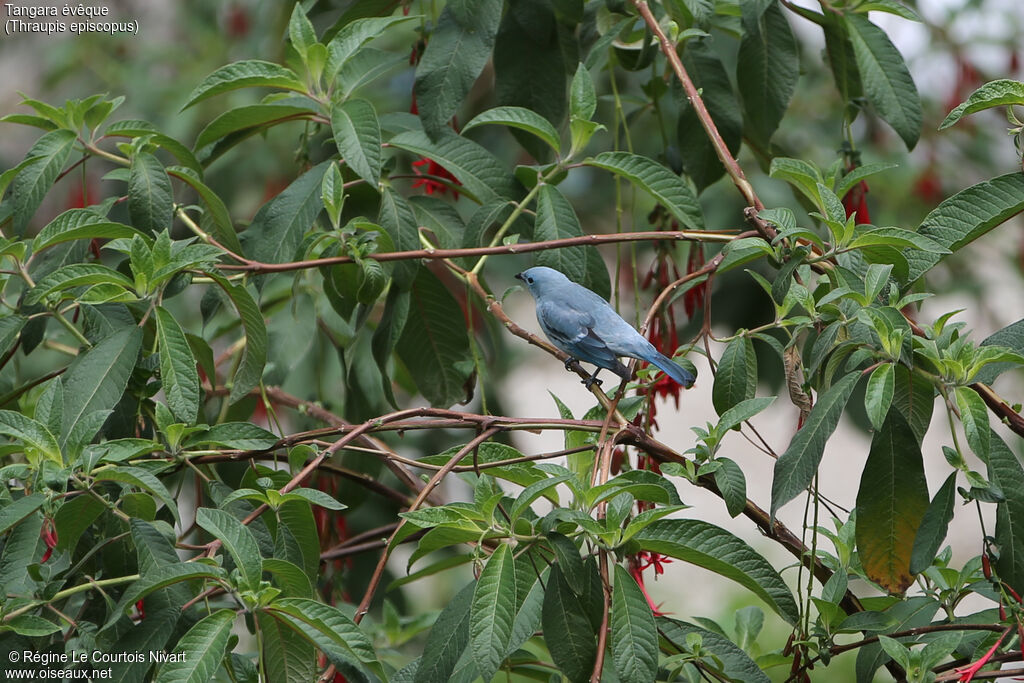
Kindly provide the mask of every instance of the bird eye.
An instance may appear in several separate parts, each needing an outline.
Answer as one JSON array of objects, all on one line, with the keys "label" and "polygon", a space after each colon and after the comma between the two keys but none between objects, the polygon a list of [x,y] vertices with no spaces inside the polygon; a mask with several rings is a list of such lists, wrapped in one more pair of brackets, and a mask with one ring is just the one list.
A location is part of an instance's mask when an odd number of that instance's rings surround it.
[{"label": "bird eye", "polygon": [[533,279],[532,277],[528,277],[527,280],[527,282],[531,284],[533,283]]}]

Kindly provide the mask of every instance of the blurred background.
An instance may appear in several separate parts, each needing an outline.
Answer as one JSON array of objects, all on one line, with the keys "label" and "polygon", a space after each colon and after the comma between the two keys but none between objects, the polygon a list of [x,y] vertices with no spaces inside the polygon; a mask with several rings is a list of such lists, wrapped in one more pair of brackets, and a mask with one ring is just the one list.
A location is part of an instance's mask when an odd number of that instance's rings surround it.
[{"label": "blurred background", "polygon": [[[195,84],[219,66],[240,59],[289,60],[284,34],[293,3],[255,0],[161,2],[105,0],[111,21],[138,21],[139,35],[0,35],[0,114],[28,113],[21,96],[54,103],[99,93],[126,98],[112,119],[144,119],[190,147],[202,127],[224,110],[258,101],[258,91],[232,91],[180,112]],[[1000,109],[975,114],[940,134],[936,129],[946,113],[984,82],[999,78],[1022,78],[1024,6],[1019,0],[927,0],[912,4],[922,19],[920,24],[877,12],[870,17],[886,30],[907,61],[923,99],[925,115],[922,139],[911,154],[883,123],[861,115],[851,131],[864,163],[891,161],[899,166],[869,180],[867,204],[873,224],[915,229],[933,206],[972,183],[1021,168]],[[923,302],[917,319],[926,323],[955,308],[977,341],[1024,316],[1024,223],[1018,216],[930,272],[929,286],[940,295]],[[205,181],[224,199],[237,225],[245,225],[263,203],[292,181],[307,160],[297,153],[309,131],[297,122],[251,138],[210,164]],[[819,27],[786,13],[802,44],[801,80],[788,113],[772,142],[786,155],[810,160],[825,168],[837,158],[842,144],[841,105],[822,57],[823,41]],[[557,416],[550,391],[581,417],[593,399],[556,360],[509,337],[492,342],[493,369],[484,389],[493,410],[521,416]],[[719,578],[675,562],[647,588],[664,611],[683,618],[690,614],[713,614],[728,630],[747,596]],[[300,395],[310,383],[328,387],[340,374],[336,357],[324,353],[313,377],[295,362],[305,354],[324,352],[311,347],[311,336],[289,326],[289,311],[272,314],[271,380]],[[870,438],[865,416],[844,421],[825,454],[820,489],[839,506],[851,509]],[[753,281],[735,272],[715,282],[713,331],[721,338],[771,320],[771,305]],[[707,363],[696,353],[690,355],[700,372],[696,388],[658,407],[659,438],[682,453],[695,442],[689,427],[717,419],[710,403],[711,376]],[[560,187],[573,201],[587,232],[615,231],[615,193],[607,175],[580,168]],[[781,398],[753,422],[776,452],[784,450],[795,429],[797,410],[786,399],[779,360],[764,352],[759,358],[764,384],[757,393]],[[50,192],[37,216],[37,229],[66,208],[94,204],[118,186],[101,179],[108,168],[92,162],[84,174],[71,173]],[[732,530],[766,554],[776,567],[790,566],[793,558],[762,539],[745,519],[730,520],[720,499],[681,484],[680,493],[694,514]],[[750,498],[766,508],[773,462],[735,433],[725,449],[745,470]],[[608,249],[603,253],[612,273],[618,272],[623,314],[633,314],[634,289],[651,263],[651,252]],[[409,112],[414,66],[403,66],[362,94],[381,112]],[[740,229],[742,220],[738,194],[722,179],[701,194],[709,230]],[[633,145],[653,155],[672,147],[674,133],[636,103],[637,111],[629,111]],[[949,535],[954,567],[981,551],[979,520],[973,508],[958,509]],[[745,146],[739,161],[768,206],[799,207],[786,184],[767,178],[760,159]],[[940,448],[951,439],[944,411],[938,405],[924,447],[932,493],[949,472]],[[310,16],[321,31],[344,13],[372,13],[388,7],[400,12],[399,2],[333,0],[313,3]],[[17,165],[40,131],[0,122],[0,171]],[[486,126],[470,134],[511,164],[532,162],[505,130]],[[491,288],[499,297],[515,284],[512,275],[530,264],[525,256],[490,260],[486,274]],[[383,49],[412,53],[418,40],[417,21],[398,26],[377,44]],[[513,290],[504,302],[511,317],[528,329],[539,332],[527,293]],[[438,609],[458,585],[427,592],[415,584],[407,597],[413,609]],[[487,69],[458,120],[465,121],[494,103]],[[1017,371],[1003,374],[993,388],[1012,403],[1024,400],[1024,377]],[[622,218],[625,229],[647,229],[652,202],[637,195],[629,213]],[[527,453],[561,449],[561,435],[521,436],[516,445]],[[617,72],[624,103],[651,78],[650,72]],[[782,511],[781,519],[796,530],[801,526],[803,505],[795,501]],[[685,345],[696,330],[679,310],[679,341]],[[430,15],[440,3],[411,0],[411,13]],[[765,649],[780,646],[770,632],[786,633],[770,614]],[[200,327],[198,310],[182,310],[183,326]],[[719,40],[728,70],[736,41]],[[607,71],[594,75],[599,94],[609,92]],[[408,554],[397,553],[392,569],[401,576]],[[649,305],[653,291],[637,292],[642,306]],[[593,144],[606,149],[612,142],[607,133]],[[401,192],[421,194],[411,178]],[[472,205],[462,198],[456,204],[466,217]],[[853,585],[855,591],[870,595],[869,586]],[[437,451],[452,444],[439,437]],[[51,4],[14,1],[19,6]],[[479,397],[466,409],[479,410]],[[716,358],[724,345],[712,346]]]}]

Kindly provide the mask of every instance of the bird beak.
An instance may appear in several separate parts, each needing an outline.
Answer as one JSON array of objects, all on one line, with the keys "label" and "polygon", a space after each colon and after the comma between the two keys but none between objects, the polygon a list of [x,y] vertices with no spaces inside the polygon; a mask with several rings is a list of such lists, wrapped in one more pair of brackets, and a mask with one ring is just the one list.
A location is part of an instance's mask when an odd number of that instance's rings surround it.
[{"label": "bird beak", "polygon": [[524,280],[522,273],[518,273],[513,276],[517,279]]}]

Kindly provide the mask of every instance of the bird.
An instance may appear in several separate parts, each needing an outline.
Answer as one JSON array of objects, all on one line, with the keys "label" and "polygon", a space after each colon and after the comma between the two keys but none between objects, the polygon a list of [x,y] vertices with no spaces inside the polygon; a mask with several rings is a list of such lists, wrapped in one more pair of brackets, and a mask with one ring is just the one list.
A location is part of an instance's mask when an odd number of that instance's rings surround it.
[{"label": "bird", "polygon": [[617,358],[624,356],[643,360],[657,367],[679,384],[686,388],[692,387],[696,376],[660,352],[616,312],[604,298],[587,288],[570,280],[566,275],[550,267],[536,266],[514,275],[521,280],[535,299],[537,320],[548,339],[571,357],[564,363],[567,370],[577,359],[596,365],[595,373],[581,381],[589,390],[594,383],[601,384],[597,376],[602,369],[606,369],[627,380],[631,379],[631,371]]}]

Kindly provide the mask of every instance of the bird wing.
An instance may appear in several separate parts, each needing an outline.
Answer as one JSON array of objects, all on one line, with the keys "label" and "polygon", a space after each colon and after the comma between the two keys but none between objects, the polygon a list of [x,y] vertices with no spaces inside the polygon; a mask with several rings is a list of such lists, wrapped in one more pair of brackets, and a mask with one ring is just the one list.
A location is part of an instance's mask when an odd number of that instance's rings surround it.
[{"label": "bird wing", "polygon": [[565,300],[545,300],[538,302],[537,308],[538,319],[548,337],[557,345],[572,356],[605,368],[614,369],[619,364],[615,355],[600,336],[594,331],[595,319],[591,313],[577,309]]}]

